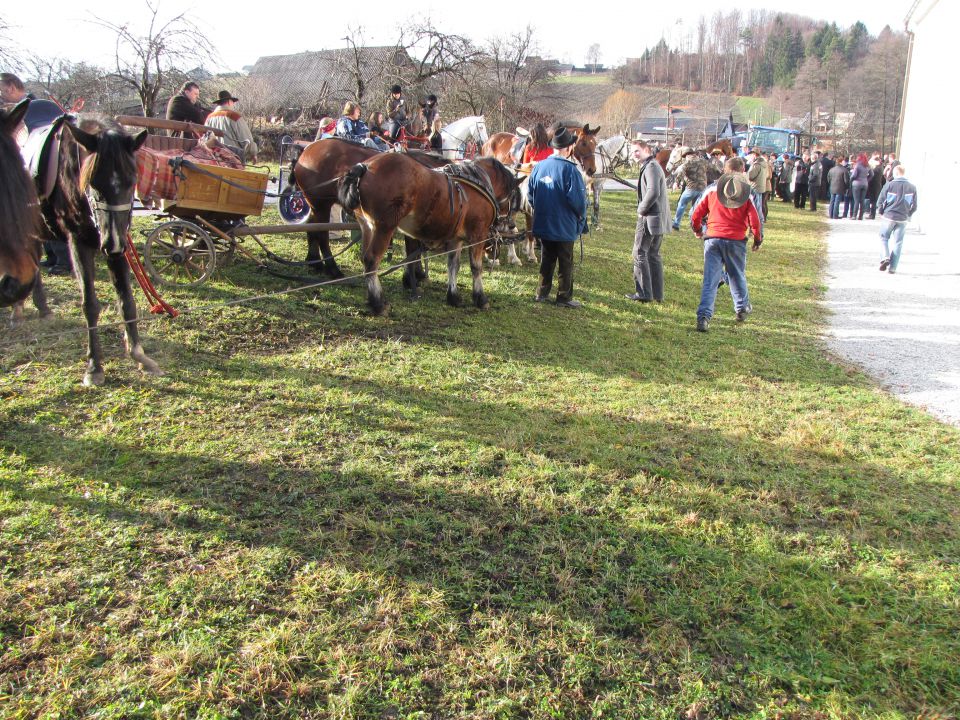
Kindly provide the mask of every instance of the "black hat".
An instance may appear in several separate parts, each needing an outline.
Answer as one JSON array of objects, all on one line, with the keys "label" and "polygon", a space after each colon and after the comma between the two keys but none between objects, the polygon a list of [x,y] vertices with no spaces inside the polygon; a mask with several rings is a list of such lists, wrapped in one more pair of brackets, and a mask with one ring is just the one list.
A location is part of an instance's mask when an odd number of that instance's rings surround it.
[{"label": "black hat", "polygon": [[427,96],[426,101],[429,104],[436,104],[438,100],[436,95],[432,94],[431,94]]},{"label": "black hat", "polygon": [[240,100],[233,96],[230,92],[225,90],[221,90],[218,96],[218,100],[216,100],[214,104],[220,105],[225,103],[229,101],[237,102]]},{"label": "black hat", "polygon": [[717,196],[721,204],[726,208],[735,209],[741,207],[750,199],[751,185],[739,175],[727,173],[721,176],[717,182]]},{"label": "black hat", "polygon": [[577,140],[576,136],[565,127],[561,127],[556,130],[550,144],[551,147],[557,149],[562,149],[573,145]]},{"label": "black hat", "polygon": [[402,93],[402,90],[400,85],[396,84],[391,87],[391,93],[394,94],[398,94]]}]

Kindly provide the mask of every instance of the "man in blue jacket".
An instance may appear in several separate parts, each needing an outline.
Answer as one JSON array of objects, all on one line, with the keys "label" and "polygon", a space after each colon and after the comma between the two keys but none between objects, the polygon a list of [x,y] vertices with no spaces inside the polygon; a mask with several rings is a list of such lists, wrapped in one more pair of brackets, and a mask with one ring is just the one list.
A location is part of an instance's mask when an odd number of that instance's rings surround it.
[{"label": "man in blue jacket", "polygon": [[572,298],[573,286],[573,253],[575,240],[586,230],[586,188],[580,169],[571,158],[576,138],[568,129],[561,127],[555,133],[550,144],[555,154],[536,164],[528,181],[529,200],[534,210],[533,235],[542,242],[542,255],[539,275],[541,280],[534,301],[541,302],[546,301],[551,290],[555,266],[559,266],[559,279],[556,304],[578,309],[582,304]]},{"label": "man in blue jacket", "polygon": [[[893,168],[893,178],[883,186],[878,199],[878,210],[885,220],[880,232],[882,255],[879,269],[892,274],[896,272],[901,254],[906,225],[917,208],[917,188],[906,179],[904,166],[899,164]],[[888,244],[893,234],[892,250]]]}]

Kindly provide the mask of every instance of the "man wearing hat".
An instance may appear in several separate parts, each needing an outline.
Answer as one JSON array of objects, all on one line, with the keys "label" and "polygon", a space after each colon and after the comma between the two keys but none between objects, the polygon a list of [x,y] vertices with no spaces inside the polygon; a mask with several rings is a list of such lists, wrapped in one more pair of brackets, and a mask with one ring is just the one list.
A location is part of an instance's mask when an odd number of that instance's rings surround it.
[{"label": "man wearing hat", "polygon": [[760,218],[751,200],[751,185],[743,175],[743,160],[735,157],[727,160],[724,173],[714,186],[709,187],[692,214],[691,225],[697,237],[704,237],[704,221],[706,225],[704,244],[704,265],[701,298],[697,313],[697,331],[707,332],[713,312],[719,283],[725,267],[738,323],[743,322],[751,311],[745,273],[747,230],[751,231],[754,237],[753,250],[758,250],[762,242],[762,231]]},{"label": "man wearing hat", "polygon": [[388,102],[387,115],[388,121],[387,130],[392,140],[396,141],[399,136],[401,128],[406,124],[406,115],[405,102],[402,96],[402,89],[400,85],[393,85],[391,89],[391,97]]},{"label": "man wearing hat", "polygon": [[625,295],[627,299],[645,303],[653,301],[663,302],[663,267],[660,252],[663,237],[670,229],[670,212],[665,176],[652,148],[643,140],[637,144],[636,154],[642,163],[638,185],[638,215],[633,250],[635,293]]},{"label": "man wearing hat", "polygon": [[683,164],[678,173],[679,177],[683,180],[685,187],[678,201],[677,208],[672,227],[674,231],[680,230],[680,225],[688,206],[697,202],[707,185],[707,173],[708,161],[701,159],[695,150],[689,149],[683,155]]},{"label": "man wearing hat", "polygon": [[219,94],[218,99],[215,103],[216,109],[208,116],[205,125],[224,131],[221,142],[235,152],[241,160],[255,160],[258,151],[258,147],[247,124],[235,107],[239,100],[228,91],[222,90]]},{"label": "man wearing hat", "polygon": [[559,267],[559,281],[556,299],[557,304],[577,309],[583,305],[572,298],[573,286],[573,252],[575,240],[586,230],[586,187],[580,170],[571,157],[577,137],[565,127],[560,127],[555,132],[550,144],[554,151],[552,155],[536,164],[528,180],[529,201],[534,210],[533,235],[543,243],[538,287],[535,298],[536,303],[548,300],[551,289],[555,265]]}]

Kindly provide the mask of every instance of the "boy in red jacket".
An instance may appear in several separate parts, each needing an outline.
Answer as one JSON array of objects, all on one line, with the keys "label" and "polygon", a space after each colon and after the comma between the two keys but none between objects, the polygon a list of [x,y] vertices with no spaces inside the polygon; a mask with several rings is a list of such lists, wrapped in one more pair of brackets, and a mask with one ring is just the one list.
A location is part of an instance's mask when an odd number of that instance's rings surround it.
[{"label": "boy in red jacket", "polygon": [[745,273],[747,230],[751,231],[754,237],[753,250],[758,250],[762,242],[761,222],[750,196],[751,186],[743,175],[743,160],[735,157],[727,160],[724,173],[714,186],[709,187],[692,214],[691,223],[694,234],[704,239],[704,269],[700,304],[697,310],[697,331],[707,332],[714,308],[719,282],[725,267],[727,272],[737,322],[743,322],[751,311]]}]

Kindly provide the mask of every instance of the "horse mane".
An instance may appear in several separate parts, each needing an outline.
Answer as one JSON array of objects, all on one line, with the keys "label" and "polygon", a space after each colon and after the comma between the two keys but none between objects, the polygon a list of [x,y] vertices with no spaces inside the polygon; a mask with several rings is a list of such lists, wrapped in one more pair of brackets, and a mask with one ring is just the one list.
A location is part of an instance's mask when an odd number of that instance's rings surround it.
[{"label": "horse mane", "polygon": [[0,251],[7,255],[24,248],[30,240],[38,240],[41,224],[38,202],[34,183],[25,170],[18,146],[12,137],[5,133],[0,133],[0,201]]}]

